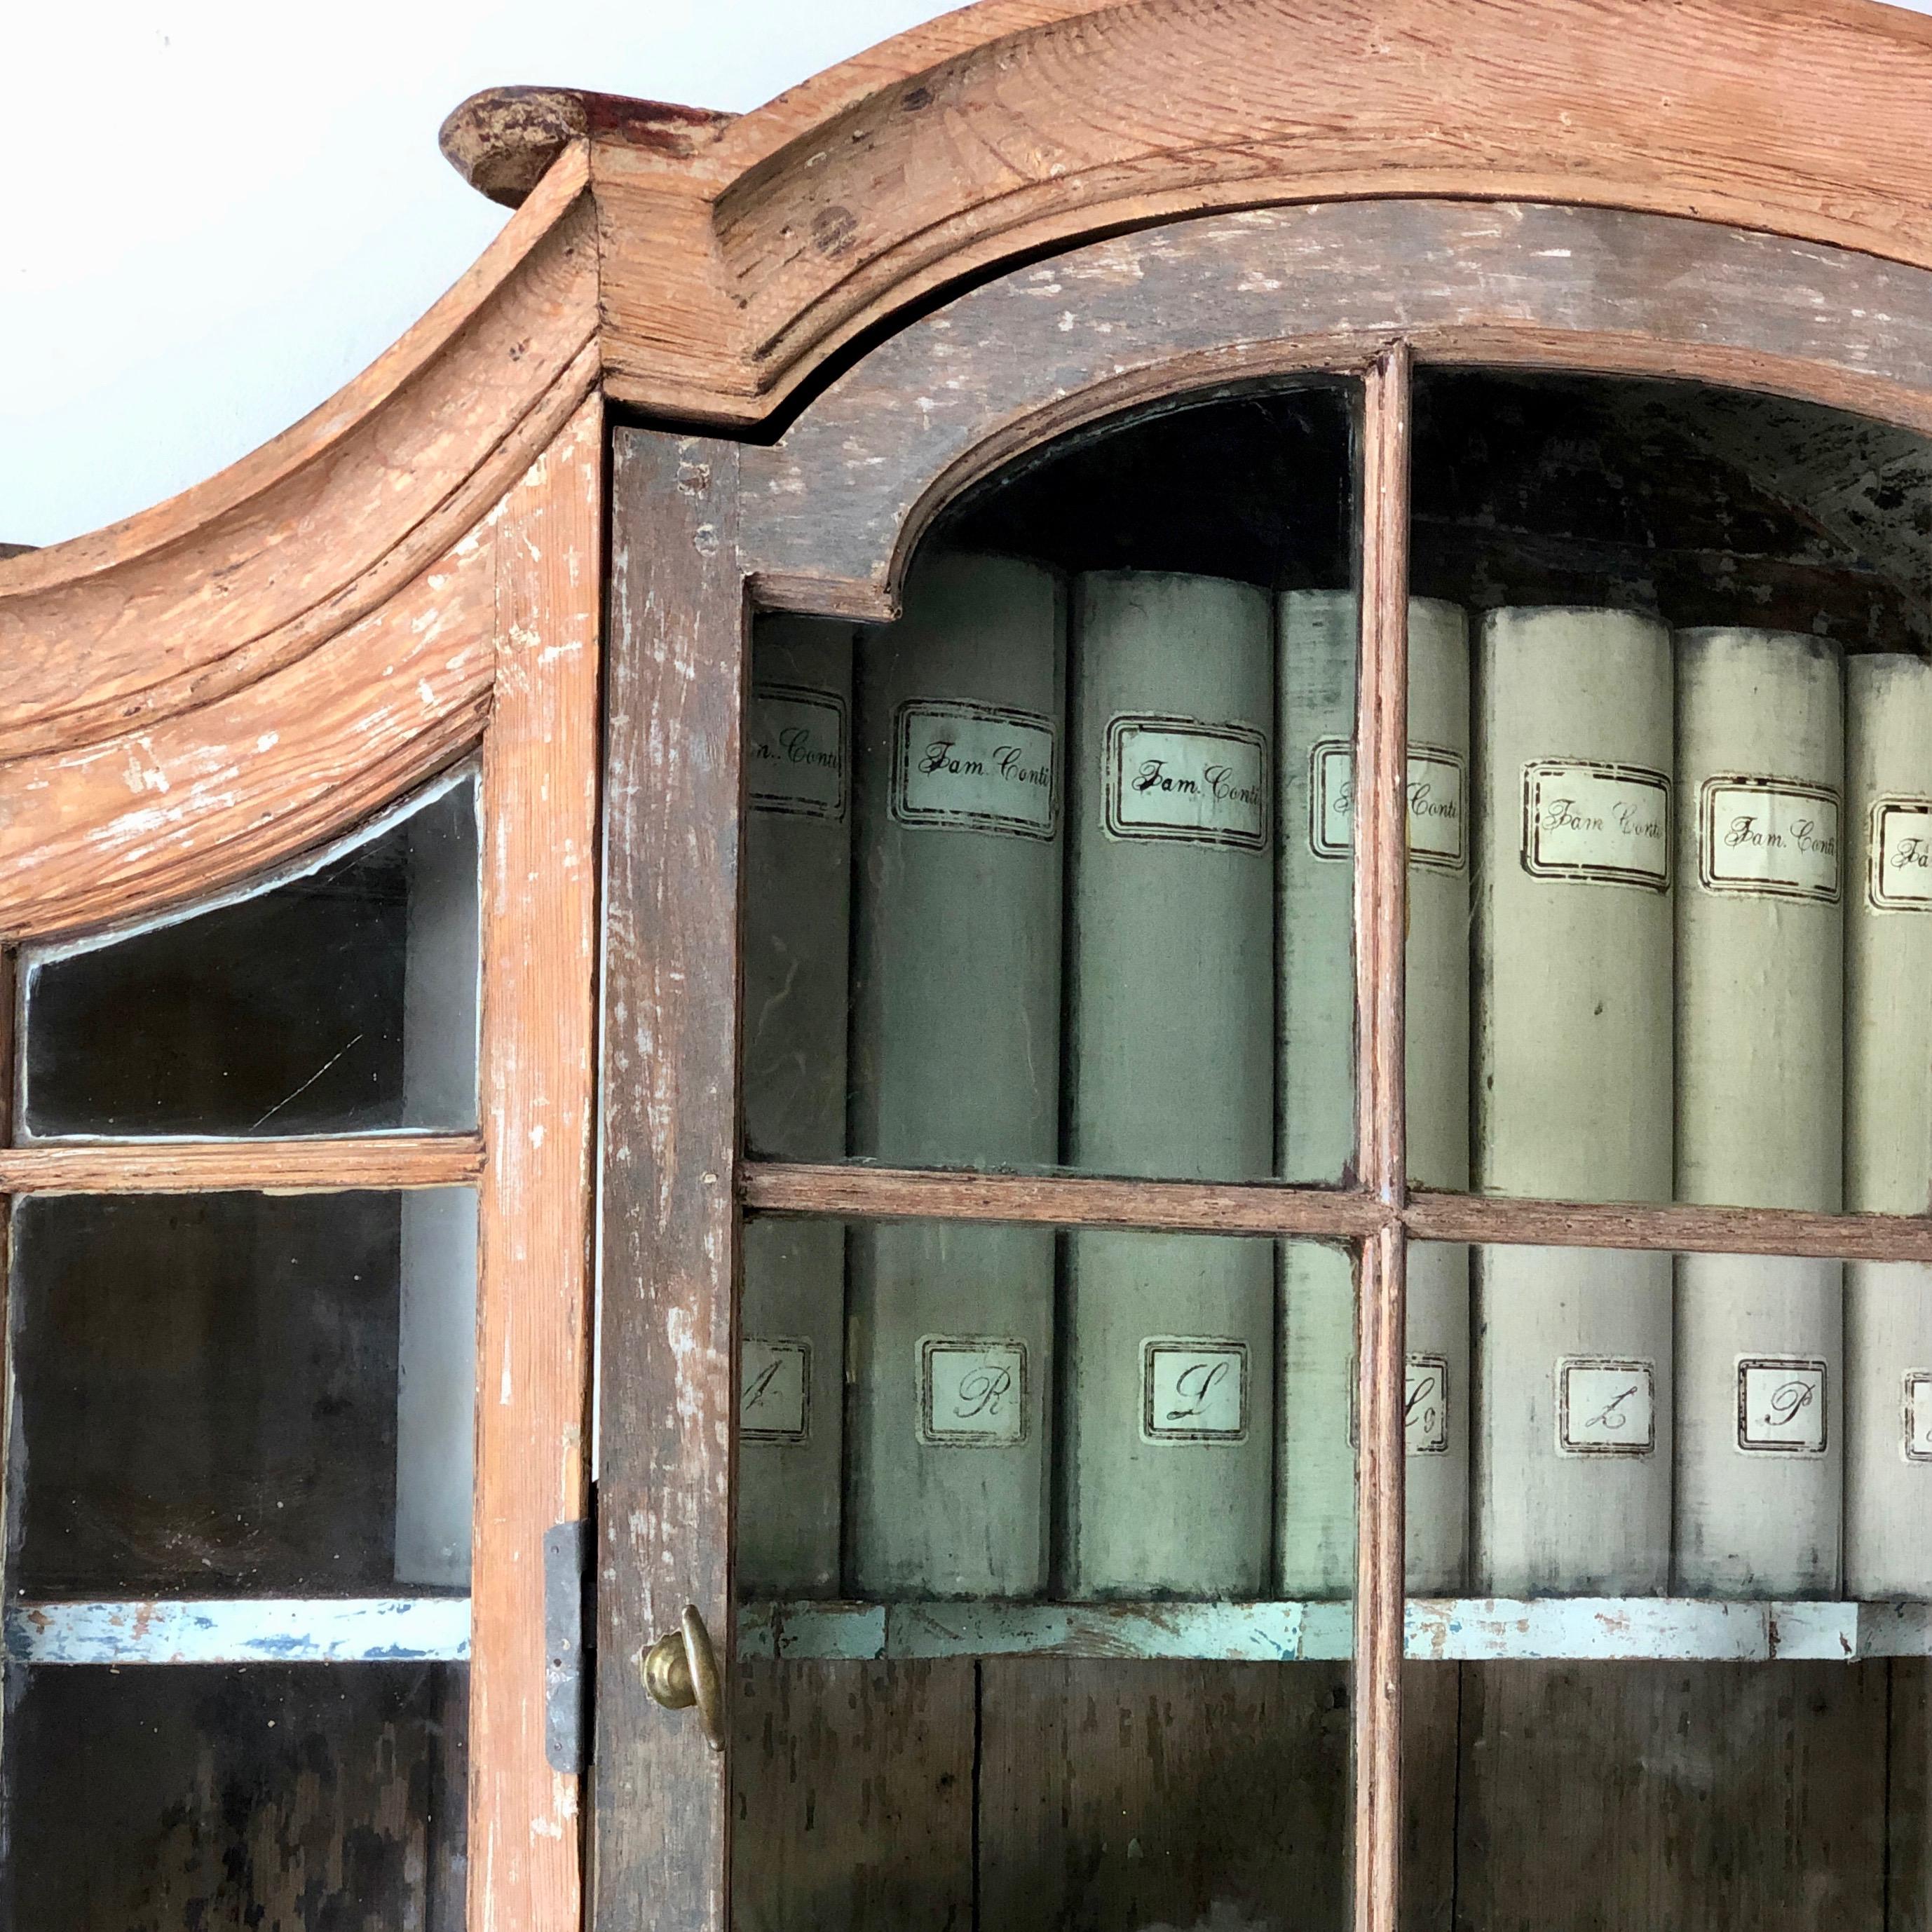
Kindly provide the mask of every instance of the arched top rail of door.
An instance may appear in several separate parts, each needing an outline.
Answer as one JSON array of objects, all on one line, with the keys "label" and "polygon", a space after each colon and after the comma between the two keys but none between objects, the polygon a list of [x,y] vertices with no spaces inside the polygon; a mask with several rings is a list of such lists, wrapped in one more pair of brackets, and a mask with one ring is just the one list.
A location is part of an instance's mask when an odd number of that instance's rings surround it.
[{"label": "arched top rail of door", "polygon": [[849,368],[809,404],[776,443],[743,452],[741,548],[759,600],[766,607],[864,619],[888,618],[910,550],[938,509],[1005,462],[1060,434],[1131,406],[1289,372],[1364,368],[1385,343],[1400,338],[1436,360],[1601,369],[1691,378],[1805,398],[1932,433],[1932,272],[1848,250],[1682,218],[1598,208],[1489,202],[1379,200],[1240,212],[1120,235],[980,284],[912,323]]},{"label": "arched top rail of door", "polygon": [[983,0],[848,62],[740,118],[550,90],[504,89],[466,102],[446,127],[446,152],[485,191],[513,201],[561,147],[586,137],[598,224],[604,368],[609,392],[642,407],[719,424],[756,424],[841,346],[939,290],[1085,236],[1222,208],[1359,196],[1483,196],[1602,206],[1688,216],[1844,246],[1932,267],[1932,22],[1872,0]]}]

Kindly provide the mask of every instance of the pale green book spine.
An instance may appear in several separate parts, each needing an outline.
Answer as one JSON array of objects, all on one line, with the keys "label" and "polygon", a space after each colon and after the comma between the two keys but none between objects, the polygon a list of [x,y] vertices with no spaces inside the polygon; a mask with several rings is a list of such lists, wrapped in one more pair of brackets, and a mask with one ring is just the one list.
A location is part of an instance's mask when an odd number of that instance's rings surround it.
[{"label": "pale green book spine", "polygon": [[[1804,634],[1705,628],[1678,633],[1678,931],[1677,973],[1677,1191],[1684,1202],[1836,1211],[1842,1203],[1844,1084],[1842,812],[1844,746],[1841,654],[1834,645]],[[1684,1255],[1677,1260],[1676,1588],[1684,1595],[1828,1595],[1838,1588],[1843,1490],[1841,1264],[1804,1258]]]},{"label": "pale green book spine", "polygon": [[[1284,1179],[1332,1184],[1352,1161],[1355,1132],[1353,953],[1353,753],[1359,603],[1353,592],[1293,592],[1280,598],[1280,1143]],[[1466,618],[1456,606],[1416,598],[1409,610],[1409,928],[1407,946],[1407,1093],[1410,1174],[1420,1184],[1460,1190],[1468,1185],[1469,671]],[[1286,1597],[1337,1598],[1352,1591],[1354,1562],[1354,1284],[1348,1257],[1310,1243],[1289,1243],[1282,1247],[1283,1346],[1278,1372],[1282,1444],[1278,1477],[1276,1586]],[[1407,1574],[1410,1589],[1442,1594],[1461,1586],[1468,1535],[1469,1311],[1468,1250],[1459,1246],[1418,1246],[1408,1250]]]},{"label": "pale green book spine", "polygon": [[[1658,1202],[1670,1198],[1672,1176],[1672,676],[1669,633],[1654,621],[1607,609],[1520,608],[1496,610],[1484,621],[1478,646],[1474,1182],[1482,1190],[1522,1197]],[[1499,1246],[1477,1253],[1472,1570],[1476,1590],[1498,1595],[1660,1593],[1669,1580],[1672,1379],[1671,1265],[1669,1256]]]},{"label": "pale green book spine", "polygon": [[[746,1145],[753,1154],[795,1160],[838,1160],[845,1154],[852,820],[851,787],[852,626],[825,620],[775,616],[760,620],[754,633],[746,748],[748,813],[745,832],[744,1098]],[[844,1231],[842,1223],[815,1220],[752,1219],[743,1229],[741,1314],[737,1580],[746,1594],[836,1594],[839,1579],[844,1403]]]},{"label": "pale green book spine", "polygon": [[[1082,1171],[1183,1178],[1262,1178],[1272,1170],[1274,1148],[1274,670],[1270,598],[1253,586],[1208,578],[1120,572],[1084,576],[1076,583],[1072,710],[1066,1158]],[[1270,1529],[1275,1340],[1273,1245],[1234,1238],[1077,1232],[1066,1236],[1063,1569],[1070,1596],[1258,1596],[1267,1588]]]},{"label": "pale green book spine", "polygon": [[[1932,665],[1914,655],[1855,656],[1846,661],[1845,1205],[1850,1211],[1924,1214],[1932,1208]],[[1932,1268],[1921,1263],[1850,1263],[1846,1267],[1846,1455],[1845,1588],[1861,1600],[1932,1598]]]},{"label": "pale green book spine", "polygon": [[[1048,1166],[1058,1156],[1063,923],[1064,590],[1051,571],[1006,559],[938,554],[915,564],[898,623],[861,634],[859,650],[850,1150],[865,1160],[933,1167]],[[1046,1588],[1054,1333],[1054,1234],[1031,1227],[900,1222],[855,1226],[850,1238],[848,1588],[862,1597],[1028,1596]]]}]

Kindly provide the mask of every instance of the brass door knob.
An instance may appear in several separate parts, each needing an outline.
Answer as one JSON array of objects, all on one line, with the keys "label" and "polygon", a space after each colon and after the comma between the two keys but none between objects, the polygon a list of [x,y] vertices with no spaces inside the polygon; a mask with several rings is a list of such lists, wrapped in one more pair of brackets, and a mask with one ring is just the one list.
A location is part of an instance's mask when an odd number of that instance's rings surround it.
[{"label": "brass door knob", "polygon": [[640,1667],[644,1686],[653,1701],[669,1711],[695,1708],[700,1727],[711,1749],[722,1752],[725,1743],[723,1686],[716,1654],[704,1622],[695,1606],[686,1607],[680,1628],[662,1634],[643,1653]]}]

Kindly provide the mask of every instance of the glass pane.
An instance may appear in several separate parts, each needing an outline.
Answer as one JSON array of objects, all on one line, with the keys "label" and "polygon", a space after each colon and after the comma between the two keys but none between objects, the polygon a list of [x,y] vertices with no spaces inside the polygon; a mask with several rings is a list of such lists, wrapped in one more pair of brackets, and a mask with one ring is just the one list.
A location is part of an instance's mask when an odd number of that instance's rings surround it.
[{"label": "glass pane", "polygon": [[467,1676],[463,1666],[385,1664],[344,1667],[9,1668],[6,1731],[5,1924],[73,1932],[131,1932],[139,1928],[300,1932],[376,1925],[457,1932],[464,1922]]},{"label": "glass pane", "polygon": [[478,854],[475,779],[466,775],[293,871],[207,907],[80,942],[23,950],[20,1118],[26,1138],[88,1134],[142,1136],[288,1136],[407,1129],[464,1130],[476,1126],[478,958]]},{"label": "glass pane", "polygon": [[412,1593],[468,1588],[473,1431],[476,1197],[469,1190],[304,1196],[27,1197],[14,1208],[11,1289],[14,1371],[11,1599]]},{"label": "glass pane", "polygon": [[[1353,1150],[1351,778],[1358,628],[1351,391],[1334,383],[1222,398],[1084,432],[983,486],[944,516],[914,562],[898,622],[866,630],[788,617],[764,620],[754,640],[746,934],[747,1139],[754,1153],[784,1157],[1199,1178],[1340,1180]],[[1460,878],[1462,740],[1438,747],[1424,778],[1430,836]],[[1462,643],[1459,614],[1423,614]]]},{"label": "glass pane", "polygon": [[[1468,957],[1459,957],[1462,912],[1416,898],[1411,958],[1412,1008],[1446,1030],[1472,1028],[1475,1184],[1509,1195],[1924,1213],[1932,1137],[1932,624],[1922,503],[1932,446],[1922,435],[1808,404],[1668,381],[1430,370],[1418,379],[1414,546],[1416,587],[1469,610],[1477,626],[1474,710],[1476,892]],[[1433,961],[1418,982],[1425,929]]]},{"label": "glass pane", "polygon": [[[1024,1928],[1342,1926],[1347,1922],[1354,1460],[1347,1389],[1353,1332],[1353,1268],[1346,1253],[1260,1239],[928,1222],[846,1224],[768,1217],[746,1227],[739,1510],[740,1660],[734,1684],[737,1845],[733,1924],[766,1928],[975,1922]],[[1298,1330],[1280,1309],[1304,1304]]]}]

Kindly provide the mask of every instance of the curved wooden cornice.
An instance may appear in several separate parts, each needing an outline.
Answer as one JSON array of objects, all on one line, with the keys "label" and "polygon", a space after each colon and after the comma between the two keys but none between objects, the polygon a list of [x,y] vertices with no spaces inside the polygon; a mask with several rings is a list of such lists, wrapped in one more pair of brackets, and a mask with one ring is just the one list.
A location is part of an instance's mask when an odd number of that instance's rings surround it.
[{"label": "curved wooden cornice", "polygon": [[[748,116],[671,118],[679,112],[635,103],[634,126],[600,97],[580,97],[598,214],[606,386],[629,403],[717,424],[757,424],[841,346],[941,287],[1079,236],[1235,206],[1373,196],[1504,198],[1687,215],[1932,264],[1932,21],[1865,0],[986,0],[851,60]],[[490,161],[488,124],[508,96],[480,96],[451,119],[473,177]],[[528,178],[544,152],[527,127],[506,139]]]}]

